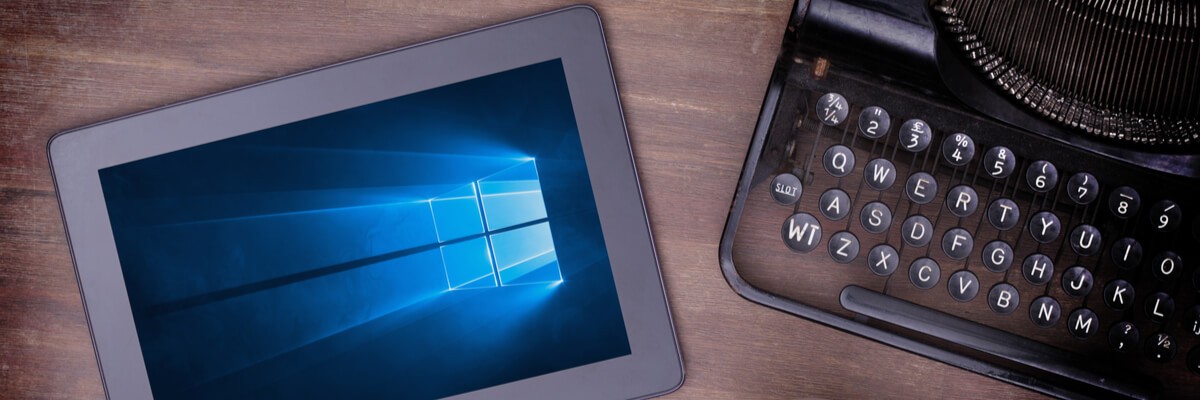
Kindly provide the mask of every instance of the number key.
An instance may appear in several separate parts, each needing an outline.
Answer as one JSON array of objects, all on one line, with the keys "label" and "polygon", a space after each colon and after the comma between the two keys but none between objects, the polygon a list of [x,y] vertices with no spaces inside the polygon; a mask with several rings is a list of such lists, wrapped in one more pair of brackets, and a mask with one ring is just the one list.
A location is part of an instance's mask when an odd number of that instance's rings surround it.
[{"label": "number key", "polygon": [[847,100],[841,95],[837,93],[828,93],[820,98],[816,105],[817,118],[826,125],[833,126],[839,125],[847,117],[849,106]]},{"label": "number key", "polygon": [[1171,360],[1176,353],[1174,339],[1171,335],[1164,333],[1157,333],[1149,337],[1146,342],[1144,351],[1148,358],[1158,362],[1165,363]]},{"label": "number key", "polygon": [[1170,200],[1162,200],[1155,204],[1151,209],[1151,213],[1152,223],[1155,229],[1161,232],[1169,232],[1173,231],[1179,226],[1182,216],[1182,212],[1179,206],[1174,202]]},{"label": "number key", "polygon": [[954,166],[960,167],[966,165],[973,159],[975,152],[975,145],[972,138],[964,133],[955,133],[955,134],[947,136],[942,145],[942,149],[943,156],[946,162]]},{"label": "number key", "polygon": [[1054,189],[1058,180],[1058,172],[1055,166],[1050,162],[1043,160],[1039,160],[1030,165],[1026,173],[1027,182],[1031,189],[1040,193],[1044,193]]},{"label": "number key", "polygon": [[886,136],[890,127],[890,117],[886,110],[877,106],[872,106],[864,109],[860,114],[858,124],[859,132],[864,136],[871,139],[878,139]]},{"label": "number key", "polygon": [[1140,197],[1137,191],[1128,186],[1122,186],[1115,189],[1109,196],[1109,207],[1110,211],[1114,216],[1124,219],[1136,214],[1140,207]]},{"label": "number key", "polygon": [[1082,205],[1089,204],[1097,198],[1099,190],[1099,184],[1095,177],[1089,173],[1085,172],[1080,172],[1075,174],[1068,180],[1067,187],[1067,195],[1076,203]]},{"label": "number key", "polygon": [[1008,148],[1001,146],[997,146],[989,149],[984,158],[984,167],[988,175],[994,178],[1001,179],[1006,178],[1011,174],[1015,167],[1016,163],[1015,155]]},{"label": "number key", "polygon": [[929,145],[932,139],[932,132],[929,126],[925,121],[918,119],[910,119],[901,126],[899,133],[901,136],[901,145],[907,150],[911,152],[919,152],[925,150]]}]

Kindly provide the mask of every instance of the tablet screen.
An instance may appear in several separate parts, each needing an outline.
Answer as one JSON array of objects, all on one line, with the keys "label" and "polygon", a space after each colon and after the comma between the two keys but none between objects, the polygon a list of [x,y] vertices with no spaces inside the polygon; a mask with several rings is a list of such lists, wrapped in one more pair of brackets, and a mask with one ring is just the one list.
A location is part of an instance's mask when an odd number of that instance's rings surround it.
[{"label": "tablet screen", "polygon": [[99,175],[152,393],[158,398],[335,398],[382,397],[426,398],[449,396],[631,354],[562,64],[552,60],[102,169]]}]

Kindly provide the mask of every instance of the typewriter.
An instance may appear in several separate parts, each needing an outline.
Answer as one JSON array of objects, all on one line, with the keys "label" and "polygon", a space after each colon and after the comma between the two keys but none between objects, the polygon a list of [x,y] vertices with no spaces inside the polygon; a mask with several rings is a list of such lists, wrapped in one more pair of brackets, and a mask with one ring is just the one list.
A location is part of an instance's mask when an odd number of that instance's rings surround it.
[{"label": "typewriter", "polygon": [[899,0],[801,0],[795,5],[755,130],[720,245],[721,269],[732,288],[748,300],[1048,395],[1065,398],[1179,398],[1200,396],[1200,3],[1184,0]]}]

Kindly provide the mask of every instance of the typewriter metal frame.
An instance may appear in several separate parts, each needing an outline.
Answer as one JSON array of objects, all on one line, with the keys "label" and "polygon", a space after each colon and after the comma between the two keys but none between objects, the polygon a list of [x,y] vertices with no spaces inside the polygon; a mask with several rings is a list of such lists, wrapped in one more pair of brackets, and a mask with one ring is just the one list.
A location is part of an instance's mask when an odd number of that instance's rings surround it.
[{"label": "typewriter metal frame", "polygon": [[[795,7],[784,42],[767,90],[719,247],[720,264],[723,275],[736,293],[751,301],[942,362],[1053,396],[1067,398],[1101,396],[1148,398],[1162,394],[1154,379],[1133,376],[1127,381],[1110,380],[1088,368],[1073,368],[1070,362],[1048,365],[1049,374],[1028,373],[1026,369],[1010,367],[1014,363],[1025,365],[1040,363],[1043,357],[1063,361],[1073,357],[1070,353],[1055,349],[1055,354],[1041,355],[1020,351],[1021,346],[1033,341],[1019,337],[1009,343],[971,343],[975,338],[952,329],[943,329],[935,335],[949,341],[921,340],[862,322],[868,315],[860,314],[853,318],[831,312],[756,286],[739,273],[734,261],[734,245],[752,187],[765,181],[776,171],[764,158],[766,152],[783,146],[778,137],[771,137],[770,131],[790,128],[795,116],[779,115],[784,110],[797,108],[784,94],[799,63],[808,74],[823,74],[825,55],[873,60],[890,59],[898,69],[895,77],[881,77],[881,81],[904,86],[916,93],[933,87],[926,93],[962,110],[1025,132],[1036,132],[1045,138],[1108,158],[1192,182],[1200,175],[1200,158],[1192,154],[1160,154],[1144,149],[1123,147],[1079,137],[1068,130],[1044,122],[991,93],[982,83],[968,76],[972,72],[938,55],[949,51],[936,41],[936,33],[925,1],[911,0],[895,3],[883,11],[851,1],[819,0],[808,2],[801,0]],[[870,55],[854,54],[855,48],[865,42],[881,43],[896,51]],[[832,51],[818,46],[836,37],[846,48]],[[873,24],[873,33],[855,32],[854,24]],[[945,95],[964,91],[979,94],[965,99]],[[918,71],[940,71],[932,75]]]}]

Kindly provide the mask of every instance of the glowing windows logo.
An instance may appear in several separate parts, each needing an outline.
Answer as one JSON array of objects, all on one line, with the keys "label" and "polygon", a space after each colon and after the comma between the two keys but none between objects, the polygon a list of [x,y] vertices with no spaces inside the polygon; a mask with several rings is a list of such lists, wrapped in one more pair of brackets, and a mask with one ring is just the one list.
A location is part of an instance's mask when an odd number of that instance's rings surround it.
[{"label": "glowing windows logo", "polygon": [[535,162],[531,159],[517,165],[480,179],[429,200],[447,279],[448,289],[453,290],[558,282],[562,280]]}]

